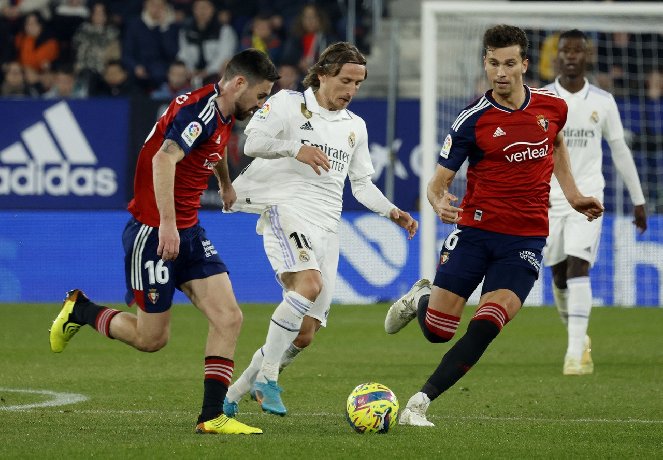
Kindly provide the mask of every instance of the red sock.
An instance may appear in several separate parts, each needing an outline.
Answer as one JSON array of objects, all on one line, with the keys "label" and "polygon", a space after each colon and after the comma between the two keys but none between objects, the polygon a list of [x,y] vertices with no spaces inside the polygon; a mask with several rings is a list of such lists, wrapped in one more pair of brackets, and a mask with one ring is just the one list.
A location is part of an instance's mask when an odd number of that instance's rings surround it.
[{"label": "red sock", "polygon": [[113,309],[105,307],[101,307],[99,311],[96,316],[94,327],[98,332],[107,337],[114,339],[110,334],[110,323],[114,316],[121,312],[120,310]]},{"label": "red sock", "polygon": [[429,307],[426,312],[425,323],[426,327],[431,333],[444,339],[449,340],[453,337],[458,327],[460,321],[460,317],[447,314],[434,310]]},{"label": "red sock", "polygon": [[509,320],[507,311],[500,305],[496,303],[489,302],[480,306],[471,320],[488,320],[497,326],[501,330]]}]

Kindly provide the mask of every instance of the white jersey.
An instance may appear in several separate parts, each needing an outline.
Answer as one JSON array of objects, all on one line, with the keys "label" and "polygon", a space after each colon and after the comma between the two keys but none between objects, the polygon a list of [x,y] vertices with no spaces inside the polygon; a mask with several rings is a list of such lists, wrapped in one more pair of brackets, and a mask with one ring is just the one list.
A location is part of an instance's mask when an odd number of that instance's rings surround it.
[{"label": "white jersey", "polygon": [[[346,176],[353,180],[370,177],[374,172],[369,153],[367,132],[364,120],[348,110],[330,111],[323,108],[318,104],[313,91],[309,88],[304,93],[287,90],[282,90],[272,96],[252,118],[245,131],[249,139],[254,135],[286,141],[290,141],[286,156],[267,158],[257,158],[232,182],[238,197],[233,209],[237,211],[261,213],[270,205],[287,206],[306,221],[330,231],[336,231],[341,215],[343,190]],[[331,169],[318,176],[309,165],[297,161],[294,157],[302,145],[316,146],[328,155]]]},{"label": "white jersey", "polygon": [[[603,155],[601,143],[603,138],[609,142],[624,138],[624,132],[616,102],[611,94],[591,84],[586,80],[583,88],[578,93],[571,93],[562,87],[558,79],[553,83],[549,84],[545,88],[555,93],[564,99],[568,106],[568,114],[563,133],[569,153],[572,173],[579,190],[586,196],[601,196],[605,185],[605,181],[602,171],[602,163]],[[554,174],[551,180],[550,202],[553,207],[559,207],[571,209]]]}]

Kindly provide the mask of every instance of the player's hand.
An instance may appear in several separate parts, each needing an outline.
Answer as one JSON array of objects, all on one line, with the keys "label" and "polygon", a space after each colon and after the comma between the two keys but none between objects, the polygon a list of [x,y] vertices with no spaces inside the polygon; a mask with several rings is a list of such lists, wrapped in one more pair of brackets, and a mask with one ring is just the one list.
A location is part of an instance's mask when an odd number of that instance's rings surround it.
[{"label": "player's hand", "polygon": [[646,210],[644,205],[634,206],[634,218],[633,222],[641,234],[645,232],[647,228],[647,221]]},{"label": "player's hand", "polygon": [[460,221],[460,214],[464,209],[456,207],[451,204],[459,199],[456,196],[446,191],[435,203],[433,207],[435,212],[441,220],[443,222],[449,224],[454,224]]},{"label": "player's hand", "polygon": [[176,259],[179,253],[180,241],[180,237],[175,222],[167,224],[161,224],[159,227],[159,243],[157,251],[157,255],[161,257],[162,260],[167,261]]},{"label": "player's hand", "polygon": [[316,147],[306,145],[302,145],[295,157],[300,162],[310,165],[317,175],[321,175],[320,167],[326,171],[329,171],[330,165],[327,155],[320,149]]},{"label": "player's hand", "polygon": [[237,199],[237,196],[233,186],[231,184],[226,187],[221,187],[218,193],[221,199],[222,203],[223,210],[230,211],[230,210]]},{"label": "player's hand", "polygon": [[580,195],[572,201],[570,201],[570,205],[577,211],[585,215],[588,221],[592,221],[598,218],[603,214],[604,208],[600,201],[594,197],[588,197]]},{"label": "player's hand", "polygon": [[408,239],[412,239],[415,235],[417,231],[418,227],[418,222],[407,212],[401,210],[397,208],[393,208],[390,212],[389,216],[392,221],[401,227],[405,229],[408,233]]}]

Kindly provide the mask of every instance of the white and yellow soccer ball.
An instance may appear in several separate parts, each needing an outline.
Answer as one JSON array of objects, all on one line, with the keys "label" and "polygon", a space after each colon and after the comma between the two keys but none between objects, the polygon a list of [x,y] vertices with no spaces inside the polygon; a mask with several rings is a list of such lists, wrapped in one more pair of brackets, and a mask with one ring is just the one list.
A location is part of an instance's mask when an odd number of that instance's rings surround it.
[{"label": "white and yellow soccer ball", "polygon": [[346,411],[347,420],[352,428],[359,433],[387,433],[390,428],[396,424],[399,408],[399,404],[396,396],[387,386],[377,383],[362,383],[355,388],[350,394],[347,400]]}]

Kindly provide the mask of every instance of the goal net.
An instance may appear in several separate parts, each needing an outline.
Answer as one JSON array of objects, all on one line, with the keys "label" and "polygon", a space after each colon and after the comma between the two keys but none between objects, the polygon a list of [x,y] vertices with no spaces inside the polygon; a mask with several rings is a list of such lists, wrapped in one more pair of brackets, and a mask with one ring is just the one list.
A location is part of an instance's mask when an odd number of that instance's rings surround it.
[{"label": "goal net", "polygon": [[[594,301],[598,305],[660,305],[663,300],[663,232],[660,228],[658,212],[663,211],[663,54],[663,5],[655,3],[519,2],[440,2],[424,1],[422,7],[421,110],[421,144],[424,152],[420,188],[421,225],[420,272],[425,277],[433,276],[443,241],[453,228],[437,220],[426,198],[426,186],[435,168],[440,145],[459,112],[489,88],[482,65],[482,41],[484,31],[491,26],[504,23],[517,26],[525,30],[530,41],[530,66],[524,80],[530,86],[539,87],[551,82],[556,74],[556,54],[558,34],[562,31],[576,28],[588,34],[593,52],[589,81],[613,94],[619,107],[628,143],[632,150],[647,202],[649,229],[641,237],[632,223],[632,203],[610,157],[609,149],[604,142],[605,205],[606,211],[598,259],[591,273]],[[553,304],[549,269],[543,269],[540,278],[526,302],[527,305]],[[451,191],[462,199],[465,183],[465,165],[456,176]],[[469,302],[479,300],[476,291]]]}]

